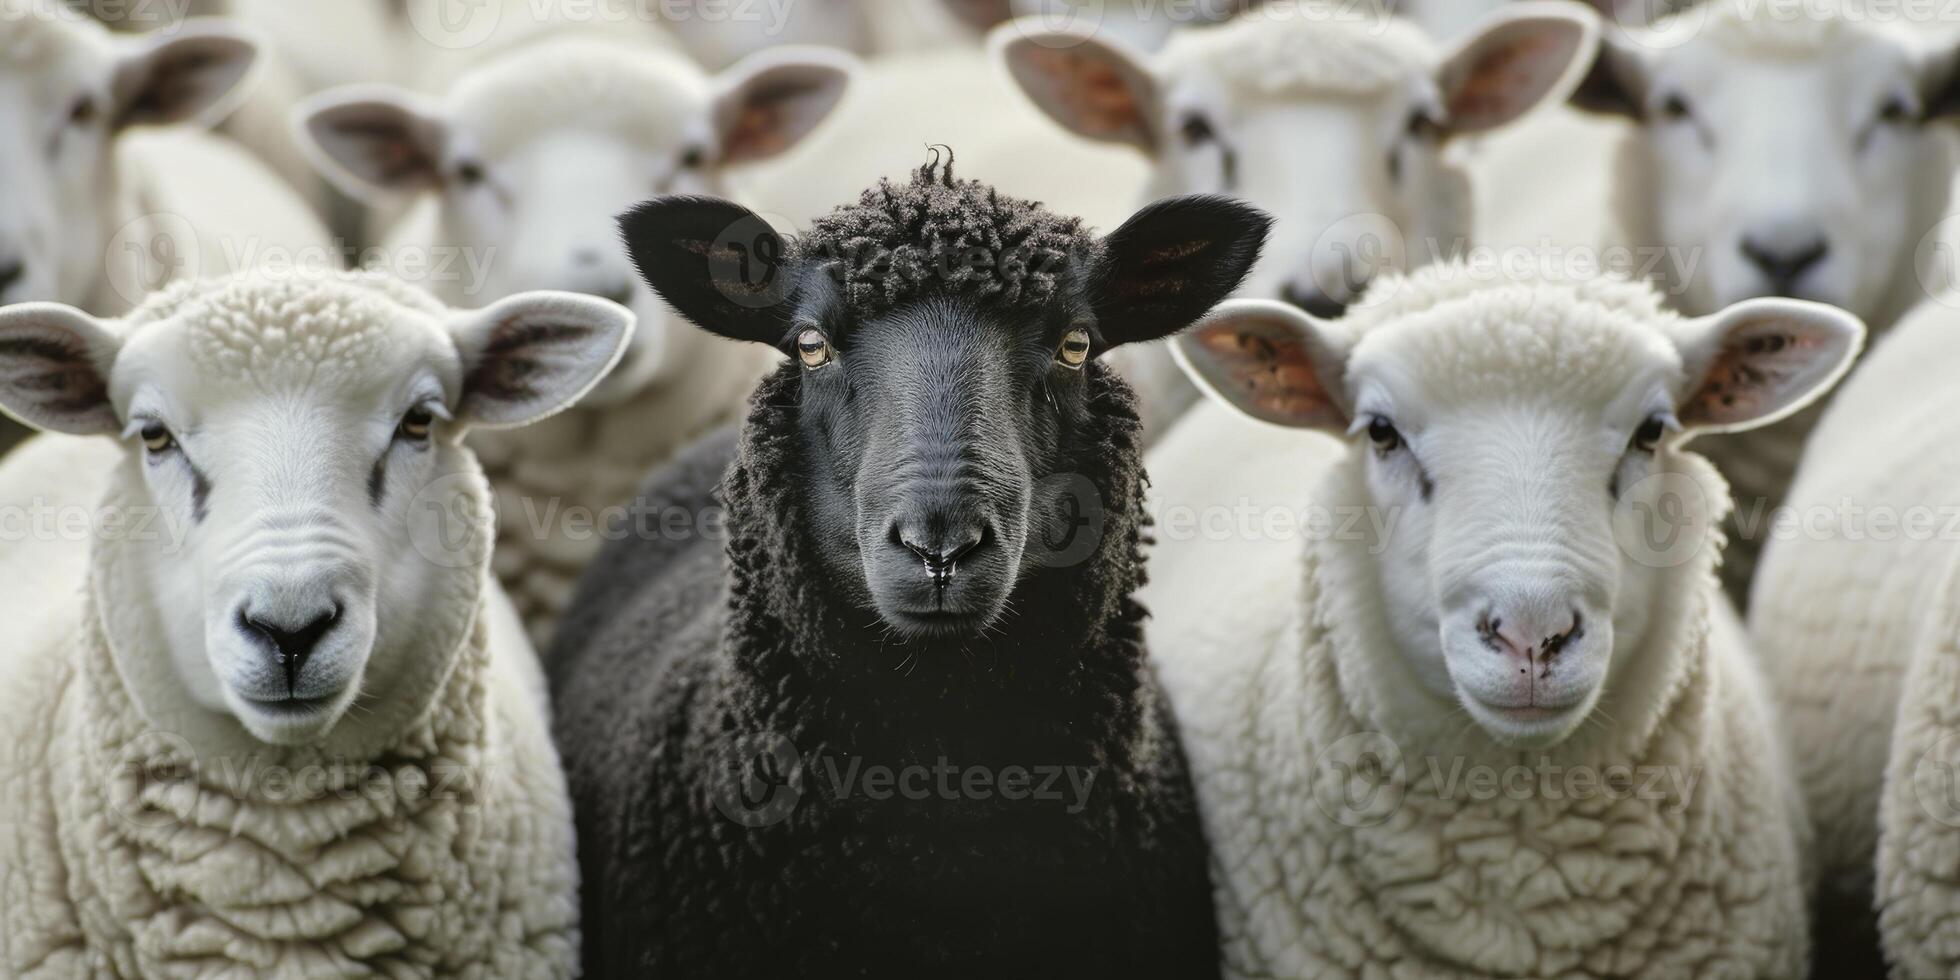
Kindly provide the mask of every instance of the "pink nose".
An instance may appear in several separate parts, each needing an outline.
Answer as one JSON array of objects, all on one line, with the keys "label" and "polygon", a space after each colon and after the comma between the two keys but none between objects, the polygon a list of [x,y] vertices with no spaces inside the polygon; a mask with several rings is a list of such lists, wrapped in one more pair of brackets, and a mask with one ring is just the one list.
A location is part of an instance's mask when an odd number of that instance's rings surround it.
[{"label": "pink nose", "polygon": [[1583,619],[1576,610],[1568,610],[1563,616],[1551,621],[1540,621],[1543,617],[1517,616],[1501,616],[1487,612],[1480,620],[1478,626],[1480,637],[1485,645],[1494,651],[1518,661],[1521,670],[1534,663],[1543,663],[1548,671],[1552,659],[1584,633]]}]

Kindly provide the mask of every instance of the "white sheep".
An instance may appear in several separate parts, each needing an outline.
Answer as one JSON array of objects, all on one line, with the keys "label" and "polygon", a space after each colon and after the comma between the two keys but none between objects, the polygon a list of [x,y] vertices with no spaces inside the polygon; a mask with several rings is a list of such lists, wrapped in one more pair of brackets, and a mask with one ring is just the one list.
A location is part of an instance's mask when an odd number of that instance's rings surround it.
[{"label": "white sheep", "polygon": [[1837,396],[1817,429],[1789,497],[1789,514],[1770,537],[1754,592],[1749,624],[1784,709],[1801,781],[1818,831],[1820,938],[1846,946],[1872,938],[1874,873],[1887,953],[1900,976],[1951,976],[1960,966],[1953,943],[1956,834],[1952,773],[1955,687],[1955,535],[1960,532],[1960,464],[1952,449],[1959,432],[1951,367],[1960,356],[1960,299],[1950,295],[1911,314],[1880,342]]},{"label": "white sheep", "polygon": [[1725,492],[1711,466],[1679,445],[1691,434],[1755,426],[1797,409],[1845,371],[1863,336],[1856,319],[1820,304],[1764,299],[1693,321],[1666,311],[1650,288],[1613,280],[1487,277],[1450,262],[1379,282],[1343,321],[1323,321],[1276,302],[1235,301],[1174,343],[1199,384],[1241,413],[1285,428],[1236,437],[1217,411],[1194,410],[1149,458],[1159,542],[1143,599],[1154,615],[1149,640],[1178,716],[1205,812],[1228,975],[1249,977],[1428,976],[1799,976],[1804,972],[1803,816],[1746,641],[1713,576]]},{"label": "white sheep", "polygon": [[0,828],[0,972],[10,977],[424,976],[571,977],[578,959],[577,872],[569,801],[549,732],[540,670],[520,624],[489,576],[488,486],[460,436],[471,426],[519,426],[560,409],[593,385],[624,347],[632,317],[614,304],[569,294],[527,293],[479,311],[453,312],[416,290],[372,275],[306,273],[177,283],[116,321],[53,303],[0,309],[0,407],[39,427],[98,439],[40,438],[0,465],[0,491],[10,512],[29,507],[39,487],[74,500],[76,483],[101,491],[85,508],[11,545],[0,615],[9,624],[0,705]]},{"label": "white sheep", "polygon": [[[996,29],[992,49],[1034,104],[1075,135],[1141,150],[1152,166],[1143,198],[1204,191],[1239,196],[1281,217],[1242,296],[1288,300],[1323,315],[1336,315],[1376,274],[1462,254],[1470,247],[1473,211],[1469,178],[1457,152],[1463,137],[1505,127],[1542,103],[1562,101],[1583,76],[1596,45],[1597,20],[1585,7],[1563,3],[1516,3],[1492,14],[1465,37],[1440,46],[1411,24],[1353,4],[1306,2],[1260,6],[1221,26],[1177,33],[1159,54],[1145,56],[1101,35],[1050,30],[1033,18]],[[1146,422],[1160,427],[1196,398],[1161,348],[1143,350],[1123,365],[1146,398]]]},{"label": "white sheep", "polygon": [[[1908,19],[1927,5],[1869,6],[1850,0],[1790,4],[1711,0],[1645,27],[1604,31],[1598,60],[1572,102],[1608,123],[1567,118],[1493,147],[1476,171],[1493,187],[1489,213],[1506,226],[1487,231],[1491,241],[1537,247],[1608,246],[1599,256],[1653,281],[1682,313],[1701,316],[1750,296],[1783,295],[1830,303],[1856,313],[1879,334],[1944,281],[1936,226],[1946,217],[1957,158],[1947,123],[1956,107],[1952,41],[1932,41],[1932,25]],[[1773,507],[1780,502],[1823,404],[1774,428],[1706,441],[1701,448],[1733,485],[1736,510],[1722,576],[1734,599],[1744,600]]]},{"label": "white sheep", "polygon": [[811,49],[776,48],[712,77],[674,53],[637,43],[560,36],[519,47],[463,76],[440,101],[385,86],[331,90],[299,109],[299,124],[325,171],[352,194],[423,194],[422,206],[391,238],[390,253],[439,256],[427,269],[428,286],[450,304],[479,304],[526,289],[553,288],[604,296],[630,306],[640,318],[634,341],[620,365],[583,404],[527,431],[479,434],[473,441],[498,493],[503,524],[496,570],[542,645],[585,563],[620,525],[617,520],[644,473],[690,439],[733,416],[770,359],[682,324],[642,282],[618,242],[613,216],[653,193],[727,193],[727,171],[780,153],[816,127],[843,95],[854,70],[849,57]]},{"label": "white sheep", "polygon": [[[330,237],[308,208],[276,175],[229,141],[192,131],[191,125],[220,117],[238,100],[240,82],[256,59],[255,46],[233,24],[192,19],[160,37],[118,37],[90,21],[30,0],[0,0],[0,160],[0,304],[32,300],[61,301],[107,315],[126,310],[151,288],[173,277],[215,274],[272,257],[332,259]],[[23,431],[0,418],[0,451]]]}]

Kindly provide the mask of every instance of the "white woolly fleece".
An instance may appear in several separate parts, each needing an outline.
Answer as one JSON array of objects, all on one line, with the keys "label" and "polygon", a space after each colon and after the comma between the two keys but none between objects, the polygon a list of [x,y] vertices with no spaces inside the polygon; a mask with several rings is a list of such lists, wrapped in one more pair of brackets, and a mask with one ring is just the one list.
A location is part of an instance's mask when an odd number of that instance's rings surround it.
[{"label": "white woolly fleece", "polygon": [[[231,716],[196,707],[158,646],[153,611],[133,597],[142,582],[118,537],[103,528],[84,551],[83,541],[36,534],[0,568],[35,568],[0,598],[9,638],[0,655],[0,876],[0,975],[22,978],[413,977],[570,977],[578,961],[578,896],[571,807],[549,732],[541,672],[513,614],[487,573],[488,536],[476,534],[455,573],[432,585],[416,621],[417,655],[381,696],[358,705],[315,745],[281,749],[256,740]],[[252,304],[292,301],[301,284],[274,282],[209,290],[184,284],[153,298],[124,326],[128,338],[187,308],[198,310],[192,353],[261,377],[310,362],[317,371],[354,366],[365,335],[360,322],[306,324],[309,316],[358,319],[368,298],[436,312],[440,306],[383,278],[347,275],[377,292],[340,291],[344,304],[289,305],[282,322],[299,330],[246,343],[233,329]],[[51,502],[143,515],[142,460],[106,440],[41,436],[0,464],[0,499],[23,504],[37,487],[59,487]],[[469,494],[488,495],[479,471],[459,470]]]},{"label": "white woolly fleece", "polygon": [[[1142,601],[1152,612],[1149,642],[1179,719],[1214,853],[1214,877],[1228,976],[1270,978],[1413,976],[1801,976],[1807,955],[1803,859],[1807,830],[1760,677],[1713,576],[1716,549],[1704,548],[1665,579],[1637,648],[1618,649],[1595,718],[1558,746],[1530,752],[1495,742],[1454,704],[1428,695],[1394,653],[1370,548],[1380,533],[1337,516],[1371,511],[1362,458],[1324,435],[1257,426],[1210,402],[1195,409],[1149,456],[1158,543]],[[1383,282],[1349,319],[1358,331],[1446,307],[1467,326],[1434,354],[1467,370],[1606,371],[1626,350],[1581,328],[1547,340],[1541,318],[1584,323],[1576,308],[1669,324],[1647,289],[1599,283],[1538,292],[1537,310],[1508,308],[1509,294],[1428,269],[1403,282]],[[1324,532],[1238,537],[1182,533],[1173,511],[1242,508],[1335,514]],[[1663,463],[1704,489],[1705,520],[1719,522],[1725,499],[1721,478],[1699,456],[1670,452]],[[1489,317],[1465,316],[1464,302],[1488,306]]]},{"label": "white woolly fleece", "polygon": [[1763,558],[1752,601],[1750,627],[1784,711],[1802,787],[1816,824],[1820,885],[1827,899],[1862,901],[1876,882],[1885,952],[1900,976],[1950,976],[1960,970],[1960,910],[1953,883],[1960,878],[1960,813],[1952,777],[1960,758],[1960,589],[1953,543],[1960,521],[1960,395],[1951,382],[1952,365],[1960,358],[1960,317],[1949,295],[1910,316],[1876,346],[1842,389],[1818,429],[1788,501],[1799,522],[1771,543]]},{"label": "white woolly fleece", "polygon": [[1428,76],[1439,54],[1435,44],[1413,23],[1396,17],[1377,17],[1370,7],[1348,3],[1306,2],[1277,4],[1251,10],[1219,26],[1176,33],[1157,59],[1170,77],[1194,70],[1227,82],[1248,101],[1294,97],[1370,96],[1415,78]]}]

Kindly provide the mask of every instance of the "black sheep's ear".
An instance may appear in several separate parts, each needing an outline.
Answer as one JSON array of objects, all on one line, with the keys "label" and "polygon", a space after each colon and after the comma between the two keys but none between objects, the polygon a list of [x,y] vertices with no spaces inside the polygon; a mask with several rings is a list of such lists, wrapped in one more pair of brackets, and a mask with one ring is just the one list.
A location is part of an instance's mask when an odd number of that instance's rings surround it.
[{"label": "black sheep's ear", "polygon": [[793,278],[785,239],[761,217],[739,205],[714,197],[677,195],[649,199],[618,218],[629,255],[647,284],[680,314],[703,329],[729,339],[779,345],[790,327]]},{"label": "black sheep's ear", "polygon": [[1259,257],[1271,219],[1264,211],[1239,201],[1216,195],[1192,195],[1162,200],[1144,207],[1104,240],[1105,258],[1095,285],[1095,313],[1098,329],[1108,347],[1160,339],[1187,327],[1236,290]]}]

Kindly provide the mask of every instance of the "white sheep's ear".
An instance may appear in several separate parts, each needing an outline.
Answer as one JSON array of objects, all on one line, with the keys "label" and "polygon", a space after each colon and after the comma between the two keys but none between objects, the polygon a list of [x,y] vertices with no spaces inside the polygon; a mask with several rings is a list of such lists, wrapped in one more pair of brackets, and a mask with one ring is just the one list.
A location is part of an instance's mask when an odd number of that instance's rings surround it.
[{"label": "white sheep's ear", "polygon": [[242,83],[258,58],[261,44],[246,30],[225,20],[193,18],[165,37],[142,36],[122,42],[110,86],[113,124],[118,128],[141,125],[166,125],[190,121],[213,123],[231,111],[247,96],[247,87]]},{"label": "white sheep's ear", "polygon": [[1251,419],[1286,427],[1345,434],[1351,424],[1351,408],[1343,380],[1349,344],[1341,328],[1287,304],[1266,300],[1235,300],[1226,302],[1173,342],[1173,356],[1202,391]]},{"label": "white sheep's ear", "polygon": [[722,72],[717,78],[713,114],[721,148],[720,161],[725,165],[773,158],[795,146],[831,114],[844,97],[858,72],[858,61],[844,52],[810,46],[782,46],[755,53]]},{"label": "white sheep's ear", "polygon": [[463,361],[462,395],[455,419],[464,426],[507,428],[533,423],[575,404],[612,369],[625,349],[635,324],[635,315],[615,302],[577,294],[541,291],[515,294],[480,310],[455,313],[448,327]]},{"label": "white sheep's ear", "polygon": [[38,429],[80,435],[117,434],[119,423],[109,393],[109,374],[121,342],[111,324],[71,307],[53,303],[25,303],[0,308],[0,411]]},{"label": "white sheep's ear", "polygon": [[1484,20],[1443,59],[1437,75],[1452,133],[1481,132],[1508,124],[1543,103],[1564,101],[1583,79],[1599,45],[1600,25],[1596,14],[1577,3],[1536,1],[1508,4]]},{"label": "white sheep's ear", "polygon": [[1685,385],[1676,413],[1685,429],[1710,433],[1740,431],[1760,427],[1790,416],[1824,394],[1848,371],[1863,344],[1866,330],[1859,318],[1835,307],[1801,300],[1767,298],[1744,301],[1712,315],[1686,321],[1677,331],[1677,345],[1683,358]]},{"label": "white sheep's ear", "polygon": [[1040,109],[1066,129],[1090,140],[1131,144],[1153,154],[1158,148],[1159,86],[1143,55],[1120,43],[1091,34],[1045,30],[1039,17],[1019,19],[999,26],[989,34],[988,49],[1028,98]]},{"label": "white sheep's ear", "polygon": [[448,137],[448,126],[434,106],[414,94],[388,85],[354,85],[328,90],[303,101],[292,111],[294,138],[314,167],[341,191],[358,200],[372,201],[384,195],[408,194],[441,186],[441,162]]}]

